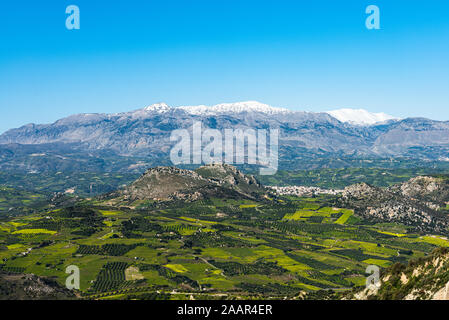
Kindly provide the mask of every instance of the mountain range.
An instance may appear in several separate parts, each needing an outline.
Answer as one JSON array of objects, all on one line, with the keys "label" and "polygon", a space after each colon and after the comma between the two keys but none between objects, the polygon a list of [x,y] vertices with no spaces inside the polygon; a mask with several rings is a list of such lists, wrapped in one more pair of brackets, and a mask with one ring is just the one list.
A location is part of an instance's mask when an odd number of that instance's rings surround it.
[{"label": "mountain range", "polygon": [[[40,158],[45,158],[44,164],[50,161],[68,161],[68,168],[81,157],[94,157],[104,162],[106,157],[142,157],[147,161],[153,161],[163,164],[169,164],[168,154],[175,143],[169,140],[174,129],[191,129],[194,122],[201,121],[203,127],[221,130],[228,129],[280,129],[279,148],[280,164],[306,162],[318,158],[340,159],[345,157],[364,158],[382,158],[401,157],[426,161],[449,161],[449,122],[418,118],[398,119],[382,113],[373,114],[363,110],[351,110],[345,109],[320,113],[297,111],[273,107],[257,102],[250,101],[212,106],[191,106],[171,107],[164,103],[156,104],[135,111],[111,114],[80,114],[61,119],[51,124],[29,124],[22,127],[10,130],[0,135],[0,168],[10,168],[12,160],[26,170],[42,170],[29,162],[29,158],[33,156],[33,163]],[[71,154],[75,154],[73,161],[68,159]],[[324,165],[317,163],[316,167]]]}]

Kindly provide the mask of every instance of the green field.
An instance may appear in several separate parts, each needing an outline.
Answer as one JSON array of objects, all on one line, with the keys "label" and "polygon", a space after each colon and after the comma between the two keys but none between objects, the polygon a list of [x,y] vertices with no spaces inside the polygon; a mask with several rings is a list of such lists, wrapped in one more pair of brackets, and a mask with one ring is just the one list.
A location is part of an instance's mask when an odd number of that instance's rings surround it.
[{"label": "green field", "polygon": [[449,241],[442,237],[413,234],[401,225],[365,223],[350,210],[335,207],[333,196],[323,196],[315,198],[298,198],[266,199],[256,202],[227,199],[202,200],[191,203],[169,203],[144,210],[108,207],[107,203],[96,199],[83,201],[80,205],[41,211],[33,214],[0,220],[0,251],[1,267],[4,271],[29,273],[54,278],[63,286],[67,275],[64,269],[70,265],[79,266],[81,274],[81,295],[88,299],[124,299],[129,296],[136,297],[148,295],[158,297],[177,299],[184,295],[210,299],[220,296],[228,298],[297,298],[304,292],[315,292],[328,289],[346,291],[364,284],[366,266],[373,264],[384,267],[424,256],[438,246],[449,246]]}]

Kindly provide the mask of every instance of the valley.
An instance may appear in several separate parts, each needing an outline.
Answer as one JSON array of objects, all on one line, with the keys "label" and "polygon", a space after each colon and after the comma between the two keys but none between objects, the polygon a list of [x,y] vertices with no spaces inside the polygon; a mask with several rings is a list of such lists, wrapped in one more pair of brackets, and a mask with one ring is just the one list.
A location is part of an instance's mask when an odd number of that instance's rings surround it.
[{"label": "valley", "polygon": [[[150,169],[129,185],[111,192],[89,197],[67,194],[49,198],[45,203],[19,215],[3,215],[0,219],[0,259],[2,272],[11,275],[30,274],[54,280],[63,288],[67,277],[66,268],[72,265],[80,268],[80,290],[76,293],[78,298],[89,299],[336,299],[364,288],[366,276],[365,271],[368,265],[377,265],[383,269],[397,264],[425,258],[437,247],[449,247],[448,233],[447,229],[432,233],[402,216],[386,220],[364,214],[357,203],[366,197],[345,199],[341,194],[333,195],[324,194],[305,197],[277,194],[261,185],[254,179],[227,165],[209,165],[193,171],[162,167]],[[436,209],[443,216],[448,214],[443,199],[434,195],[448,189],[445,176],[429,179],[430,190],[425,186],[420,189],[421,195],[411,194],[426,213]],[[397,189],[410,191],[422,183],[414,179],[390,189],[391,200],[370,204],[381,208],[396,197]],[[374,199],[379,195],[375,187],[370,197]]]}]

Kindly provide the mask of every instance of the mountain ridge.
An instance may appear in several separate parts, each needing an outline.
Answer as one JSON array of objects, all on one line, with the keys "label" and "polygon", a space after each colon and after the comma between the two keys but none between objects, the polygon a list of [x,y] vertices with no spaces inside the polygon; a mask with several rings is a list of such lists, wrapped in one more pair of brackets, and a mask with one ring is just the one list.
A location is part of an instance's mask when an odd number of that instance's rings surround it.
[{"label": "mountain ridge", "polygon": [[226,129],[280,129],[279,144],[281,160],[290,161],[303,157],[305,151],[313,157],[324,152],[336,158],[346,155],[358,157],[408,157],[413,159],[436,160],[446,156],[449,152],[449,122],[436,121],[422,118],[410,118],[399,120],[391,120],[367,126],[362,126],[339,121],[327,113],[316,113],[273,108],[256,102],[247,102],[247,104],[220,104],[211,109],[205,106],[181,107],[173,108],[163,103],[157,104],[141,109],[129,112],[110,114],[87,114],[73,115],[59,120],[51,124],[30,124],[10,130],[0,136],[0,145],[5,146],[12,144],[28,145],[63,144],[71,144],[72,149],[87,153],[102,150],[110,150],[120,156],[142,156],[154,159],[167,159],[170,151],[174,144],[170,139],[171,133],[177,129],[186,129],[191,133],[193,123],[200,122],[204,128],[216,129],[222,131]]}]

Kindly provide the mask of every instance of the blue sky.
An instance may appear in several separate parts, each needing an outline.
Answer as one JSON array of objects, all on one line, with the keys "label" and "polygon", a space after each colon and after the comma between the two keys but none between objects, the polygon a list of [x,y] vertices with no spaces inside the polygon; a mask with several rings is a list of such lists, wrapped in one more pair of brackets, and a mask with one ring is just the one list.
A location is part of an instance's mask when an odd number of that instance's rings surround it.
[{"label": "blue sky", "polygon": [[[442,0],[411,1],[393,0],[384,1],[328,0],[302,1],[228,0],[98,1],[94,0],[48,1],[3,1],[0,7],[0,132],[28,123],[48,123],[74,113],[112,112],[130,111],[159,101],[172,105],[189,105],[256,100],[275,106],[288,107],[295,110],[322,111],[346,107],[363,108],[373,112],[386,112],[400,117],[420,116],[449,121],[449,2]],[[65,27],[66,7],[72,4],[79,5],[81,16],[81,29],[69,31]],[[381,30],[365,29],[365,8],[372,4],[380,6]]]}]

